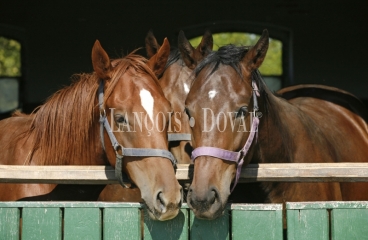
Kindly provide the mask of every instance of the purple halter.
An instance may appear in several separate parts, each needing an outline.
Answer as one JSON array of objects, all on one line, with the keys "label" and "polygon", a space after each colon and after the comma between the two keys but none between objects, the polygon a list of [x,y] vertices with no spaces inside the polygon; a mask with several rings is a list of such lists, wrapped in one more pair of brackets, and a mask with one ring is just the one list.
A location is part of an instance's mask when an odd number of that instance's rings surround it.
[{"label": "purple halter", "polygon": [[223,160],[230,161],[237,163],[237,168],[235,180],[231,192],[232,192],[237,184],[239,179],[242,166],[244,162],[244,158],[248,152],[256,134],[258,131],[259,119],[256,113],[259,110],[258,105],[257,98],[259,95],[259,91],[257,86],[254,80],[252,81],[253,91],[254,114],[252,122],[250,133],[246,142],[243,148],[238,152],[231,151],[219,148],[213,147],[199,147],[193,150],[191,159],[192,159],[193,163],[197,157],[202,156],[209,156],[218,158]]}]

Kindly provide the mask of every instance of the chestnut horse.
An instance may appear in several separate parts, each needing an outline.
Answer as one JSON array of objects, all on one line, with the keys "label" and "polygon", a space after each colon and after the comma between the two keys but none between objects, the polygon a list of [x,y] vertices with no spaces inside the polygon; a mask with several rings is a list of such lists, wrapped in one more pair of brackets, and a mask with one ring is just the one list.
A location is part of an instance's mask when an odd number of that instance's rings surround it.
[{"label": "chestnut horse", "polygon": [[[177,215],[182,202],[182,189],[175,177],[172,154],[168,150],[167,127],[168,121],[159,113],[166,113],[172,111],[169,103],[166,99],[157,81],[157,76],[162,74],[169,55],[170,46],[167,41],[158,51],[157,56],[150,60],[132,53],[123,58],[110,61],[109,57],[97,40],[92,50],[93,73],[76,75],[76,81],[71,85],[55,93],[44,105],[40,106],[36,113],[29,115],[18,114],[0,122],[0,134],[1,164],[12,165],[104,165],[109,164],[121,168],[135,185],[139,187],[151,218],[159,220],[166,220],[171,219]],[[44,196],[43,200],[60,200],[60,194],[52,193],[56,189],[56,184],[0,184],[0,201],[6,201],[23,199],[35,196]],[[132,125],[141,120],[140,127]],[[144,119],[138,119],[140,115]],[[117,174],[122,173],[118,169]]]},{"label": "chestnut horse", "polygon": [[[213,40],[211,32],[206,30],[200,43],[195,49],[190,43],[185,36],[184,32],[180,31],[178,38],[178,48],[172,47],[170,53],[164,72],[159,79],[159,83],[163,91],[165,96],[170,102],[172,109],[172,117],[168,127],[169,137],[169,148],[179,164],[190,164],[192,148],[191,143],[191,130],[189,124],[188,118],[184,112],[184,103],[192,81],[192,71],[199,62],[212,51],[213,45]],[[140,202],[140,196],[139,189],[132,188],[128,189],[124,188],[120,185],[116,184],[106,185],[106,187],[99,196],[99,201],[113,201],[136,202]],[[148,58],[151,59],[155,58],[160,47],[152,31],[149,31],[145,40],[145,44]],[[184,190],[188,189],[188,184],[184,184]]]},{"label": "chestnut horse", "polygon": [[[246,165],[251,161],[255,163],[291,163],[366,162],[368,158],[368,135],[366,122],[357,114],[345,107],[321,98],[305,96],[291,98],[287,100],[272,93],[267,87],[261,78],[258,68],[262,64],[268,48],[268,33],[266,29],[254,47],[237,47],[229,44],[210,54],[194,69],[196,76],[186,100],[186,112],[195,124],[192,128],[194,172],[193,179],[187,198],[188,204],[198,218],[207,219],[215,219],[223,213],[231,190],[230,186],[232,181],[236,185],[242,164]],[[260,184],[266,197],[266,202],[281,203],[288,201],[367,200],[368,200],[368,183],[285,183],[265,182]],[[243,192],[244,198],[250,192]]]}]

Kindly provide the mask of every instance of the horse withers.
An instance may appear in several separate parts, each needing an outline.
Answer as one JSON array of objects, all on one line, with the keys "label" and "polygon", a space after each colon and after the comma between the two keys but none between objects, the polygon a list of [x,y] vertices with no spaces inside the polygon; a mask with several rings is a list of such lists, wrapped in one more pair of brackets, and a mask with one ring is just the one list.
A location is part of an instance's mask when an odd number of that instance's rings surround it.
[{"label": "horse withers", "polygon": [[[187,195],[188,204],[198,218],[207,219],[214,219],[223,214],[229,195],[237,183],[241,167],[249,163],[283,163],[366,162],[368,158],[368,140],[367,125],[363,118],[347,108],[325,99],[309,97],[297,97],[287,100],[272,93],[264,83],[258,70],[266,55],[269,41],[266,29],[254,47],[240,47],[229,45],[222,47],[216,52],[210,53],[194,70],[196,76],[186,100],[186,111],[194,124],[192,128],[194,172],[192,184]],[[364,200],[368,200],[368,183],[285,183],[265,182],[260,184],[265,197],[264,202],[281,203],[288,201]],[[244,199],[251,192],[243,192]]]},{"label": "horse withers", "polygon": [[[172,219],[178,214],[182,201],[182,189],[175,177],[173,164],[174,159],[168,150],[167,129],[168,120],[162,113],[172,112],[169,102],[166,99],[158,83],[157,76],[163,72],[169,53],[170,47],[167,40],[158,51],[158,57],[150,60],[132,53],[120,59],[110,60],[107,54],[97,40],[92,48],[92,61],[94,72],[90,74],[81,74],[75,75],[75,80],[73,84],[55,93],[44,105],[40,106],[36,112],[30,115],[17,114],[0,122],[0,148],[2,153],[1,164],[12,165],[104,165],[109,164],[117,168],[117,175],[125,171],[132,183],[139,187],[150,215],[153,219],[162,220]],[[58,187],[54,184],[0,184],[0,200],[5,201],[25,199],[50,200],[62,200],[69,190],[64,188],[63,194],[57,192]],[[120,177],[123,184],[124,179]]]}]

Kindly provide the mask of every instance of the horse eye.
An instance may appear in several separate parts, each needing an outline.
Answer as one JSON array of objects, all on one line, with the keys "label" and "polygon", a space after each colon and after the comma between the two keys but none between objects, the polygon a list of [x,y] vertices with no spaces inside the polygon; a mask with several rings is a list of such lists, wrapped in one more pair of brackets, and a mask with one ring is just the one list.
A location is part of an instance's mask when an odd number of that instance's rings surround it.
[{"label": "horse eye", "polygon": [[238,111],[236,115],[236,118],[245,116],[247,114],[248,110],[246,106],[242,106],[244,107],[241,107]]},{"label": "horse eye", "polygon": [[116,115],[115,116],[115,121],[118,123],[125,123],[126,121],[124,117],[122,115],[118,114]]}]

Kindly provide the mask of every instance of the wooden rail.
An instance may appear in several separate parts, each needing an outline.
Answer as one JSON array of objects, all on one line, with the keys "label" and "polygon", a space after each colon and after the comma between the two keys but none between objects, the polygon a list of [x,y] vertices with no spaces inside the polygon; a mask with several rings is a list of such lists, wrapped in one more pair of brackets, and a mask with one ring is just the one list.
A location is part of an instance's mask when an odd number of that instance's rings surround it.
[{"label": "wooden rail", "polygon": [[[321,163],[315,164],[293,163],[294,164],[286,163],[282,164],[251,164],[243,168],[240,177],[240,182],[270,181],[291,182],[368,182],[368,163]],[[108,184],[117,183],[114,173],[114,168],[106,166],[30,166],[8,165],[0,165],[0,183],[46,183],[69,184]],[[179,181],[190,181],[193,171],[193,165],[183,164],[179,164],[176,172],[176,176]]]}]

